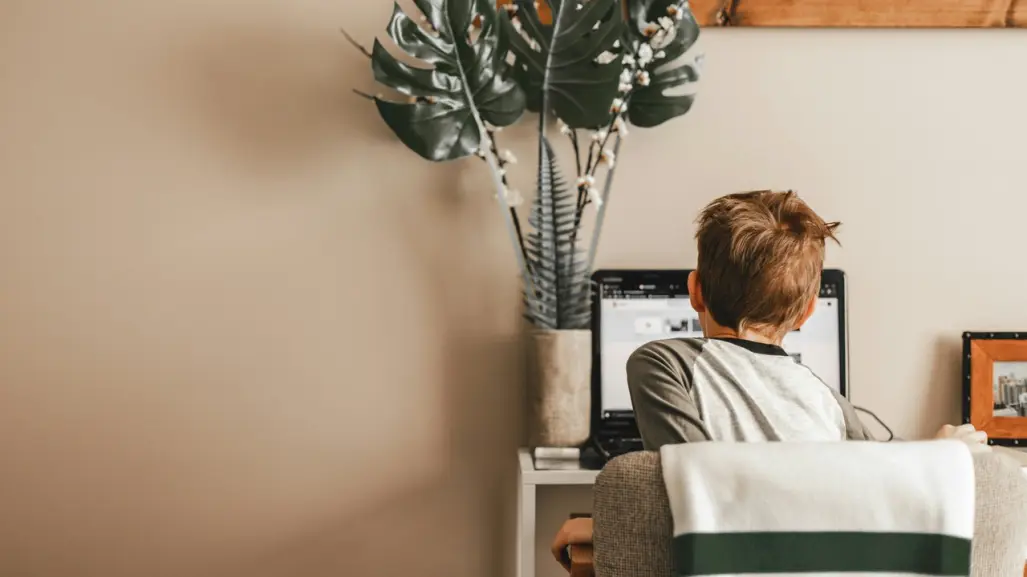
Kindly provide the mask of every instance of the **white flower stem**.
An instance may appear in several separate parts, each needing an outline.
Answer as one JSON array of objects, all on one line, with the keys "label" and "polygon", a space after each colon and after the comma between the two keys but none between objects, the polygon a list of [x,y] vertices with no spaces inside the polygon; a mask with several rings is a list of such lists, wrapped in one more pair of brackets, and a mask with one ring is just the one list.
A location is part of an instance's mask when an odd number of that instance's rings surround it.
[{"label": "white flower stem", "polygon": [[[490,139],[485,148],[485,159],[489,166],[496,192],[496,198],[502,209],[503,218],[515,252],[515,258],[524,283],[526,298],[529,306],[538,308],[535,286],[520,244],[515,226],[512,209],[507,200],[500,167],[496,156],[492,150],[491,136],[475,104],[474,95],[469,88],[467,76],[462,66],[457,66],[468,107],[478,128],[482,144],[485,144],[484,139]],[[445,21],[450,36],[454,37],[457,33],[453,28],[452,21],[447,17]]]},{"label": "white flower stem", "polygon": [[[509,216],[512,222],[515,233],[515,243],[525,262],[525,268],[530,277],[534,279],[534,272],[528,260],[524,243],[523,231],[515,208],[512,204],[511,206],[509,196],[506,200],[508,208]],[[504,196],[510,189],[509,179],[505,169],[510,162],[500,154],[495,132],[487,129],[490,145],[491,152],[496,161],[498,168]]]},{"label": "white flower stem", "polygon": [[[586,270],[593,270],[601,232],[604,221],[605,213],[609,204],[609,198],[616,168],[620,163],[616,163],[608,171],[605,178],[602,194],[602,203],[597,209],[596,217],[592,232],[592,236],[587,255],[587,265]],[[619,156],[619,151],[622,140],[620,134],[618,133],[615,140],[613,151],[615,156]]]},{"label": "white flower stem", "polygon": [[514,208],[510,205],[506,196],[506,188],[503,183],[497,160],[492,151],[488,149],[485,159],[489,166],[493,178],[493,182],[496,192],[496,197],[502,211],[505,225],[515,252],[515,256],[524,284],[529,306],[536,306],[534,282],[524,255],[524,249],[518,229],[518,225],[514,219]]},{"label": "white flower stem", "polygon": [[576,176],[578,177],[582,176],[581,163],[581,157],[578,142],[576,129],[572,129],[569,133],[569,137],[573,147],[575,159],[577,174]]}]

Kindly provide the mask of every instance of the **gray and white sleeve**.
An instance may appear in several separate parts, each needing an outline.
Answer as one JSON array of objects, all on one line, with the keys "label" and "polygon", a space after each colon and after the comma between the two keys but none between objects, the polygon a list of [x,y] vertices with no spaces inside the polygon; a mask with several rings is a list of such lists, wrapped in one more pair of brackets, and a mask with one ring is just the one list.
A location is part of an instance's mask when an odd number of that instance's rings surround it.
[{"label": "gray and white sleeve", "polygon": [[846,432],[846,440],[852,440],[871,441],[875,440],[872,434],[859,417],[855,408],[849,401],[839,394],[832,390],[836,399],[839,404],[843,414]]},{"label": "gray and white sleeve", "polygon": [[643,346],[632,354],[627,363],[627,380],[636,419],[645,450],[658,450],[662,445],[707,441],[711,438],[702,421],[701,416],[692,394],[691,371],[682,358],[665,343],[655,342]]}]

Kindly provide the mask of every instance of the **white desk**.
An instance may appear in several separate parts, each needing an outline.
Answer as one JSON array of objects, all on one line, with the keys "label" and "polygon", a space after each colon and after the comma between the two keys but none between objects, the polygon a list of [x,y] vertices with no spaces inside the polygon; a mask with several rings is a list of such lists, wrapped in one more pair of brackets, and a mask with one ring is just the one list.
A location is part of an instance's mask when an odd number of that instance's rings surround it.
[{"label": "white desk", "polygon": [[593,485],[599,472],[595,470],[536,470],[529,448],[518,451],[519,466],[518,516],[516,577],[534,577],[536,567],[535,552],[536,530],[536,488],[541,485]]}]

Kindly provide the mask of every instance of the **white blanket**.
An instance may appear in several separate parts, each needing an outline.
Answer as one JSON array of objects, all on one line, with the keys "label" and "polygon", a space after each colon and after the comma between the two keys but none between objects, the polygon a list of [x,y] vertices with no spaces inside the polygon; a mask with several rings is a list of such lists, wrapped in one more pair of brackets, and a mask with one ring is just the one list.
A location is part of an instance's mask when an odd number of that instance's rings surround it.
[{"label": "white blanket", "polygon": [[931,575],[968,575],[974,511],[974,478],[972,458],[966,444],[955,440],[894,443],[856,442],[822,443],[701,443],[665,446],[661,450],[662,466],[674,524],[673,559],[675,576],[762,574]]}]

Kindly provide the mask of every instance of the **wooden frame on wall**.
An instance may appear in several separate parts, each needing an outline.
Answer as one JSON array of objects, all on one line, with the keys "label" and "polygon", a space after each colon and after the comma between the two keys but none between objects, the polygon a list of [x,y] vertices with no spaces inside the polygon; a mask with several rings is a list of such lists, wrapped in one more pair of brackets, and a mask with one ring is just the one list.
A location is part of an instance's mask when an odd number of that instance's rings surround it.
[{"label": "wooden frame on wall", "polygon": [[986,431],[989,444],[1012,446],[1027,445],[1027,331],[1012,333],[993,332],[985,333],[968,332],[963,334],[963,422],[972,424],[976,429]]},{"label": "wooden frame on wall", "polygon": [[[1027,0],[691,0],[690,6],[700,26],[709,27],[728,26],[753,27],[898,28],[1027,28]],[[545,21],[548,12],[548,3],[541,0],[540,14]],[[498,0],[500,6],[515,0]]]},{"label": "wooden frame on wall", "polygon": [[950,28],[1027,27],[1027,0],[693,0],[690,4],[700,25],[709,26],[897,28]]}]

